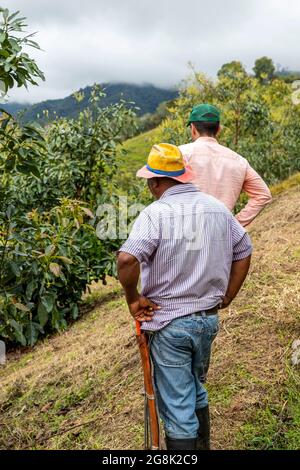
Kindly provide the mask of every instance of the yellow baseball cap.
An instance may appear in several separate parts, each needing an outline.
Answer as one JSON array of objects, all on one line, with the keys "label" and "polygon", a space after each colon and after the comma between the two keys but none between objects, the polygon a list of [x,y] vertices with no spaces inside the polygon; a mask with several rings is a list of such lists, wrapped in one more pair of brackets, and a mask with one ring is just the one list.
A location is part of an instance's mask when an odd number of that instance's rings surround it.
[{"label": "yellow baseball cap", "polygon": [[168,177],[180,182],[185,183],[191,182],[194,178],[194,175],[190,167],[186,166],[185,165],[181,151],[177,146],[165,143],[161,143],[153,146],[148,157],[147,164],[137,172],[137,177],[145,178],[148,179],[156,177]]}]

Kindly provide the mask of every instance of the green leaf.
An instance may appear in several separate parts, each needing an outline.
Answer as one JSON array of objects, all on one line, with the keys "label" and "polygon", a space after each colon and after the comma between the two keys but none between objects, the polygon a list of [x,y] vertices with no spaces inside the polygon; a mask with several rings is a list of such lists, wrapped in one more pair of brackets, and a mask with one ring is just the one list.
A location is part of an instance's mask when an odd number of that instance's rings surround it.
[{"label": "green leaf", "polygon": [[38,334],[39,330],[37,327],[37,324],[31,321],[30,321],[27,326],[25,331],[25,335],[27,342],[28,345],[33,346],[36,342],[38,338]]},{"label": "green leaf", "polygon": [[[16,40],[12,38],[10,38],[9,41],[11,45],[13,50],[16,52],[18,52],[22,50],[22,48],[21,48]],[[13,60],[13,56],[11,56],[11,60]]]},{"label": "green leaf", "polygon": [[56,295],[55,293],[51,293],[47,294],[41,298],[41,301],[48,313],[50,313],[54,306],[55,305]]},{"label": "green leaf", "polygon": [[26,296],[28,300],[31,300],[33,292],[37,289],[38,285],[36,281],[34,280],[33,280],[27,285],[26,290]]},{"label": "green leaf", "polygon": [[8,19],[9,13],[9,11],[6,7],[3,11],[3,17],[5,21]]},{"label": "green leaf", "polygon": [[[40,172],[38,168],[35,164],[26,163],[22,168],[26,169],[26,174],[32,173],[32,174],[38,178],[40,178]],[[23,172],[25,172],[24,170]]]},{"label": "green leaf", "polygon": [[39,321],[41,326],[44,327],[48,321],[49,318],[47,309],[46,308],[42,302],[40,302],[38,306],[38,315]]},{"label": "green leaf", "polygon": [[55,245],[52,244],[48,246],[47,247],[45,250],[45,254],[46,256],[50,256],[54,253],[56,249]]},{"label": "green leaf", "polygon": [[13,319],[11,319],[10,318],[9,323],[13,328],[14,329],[17,341],[23,346],[26,346],[27,342],[25,337],[23,334],[23,326]]},{"label": "green leaf", "polygon": [[60,259],[66,264],[69,265],[73,264],[73,261],[67,257],[63,256],[58,256],[55,258]]},{"label": "green leaf", "polygon": [[8,172],[9,171],[13,170],[14,167],[16,162],[16,157],[14,155],[10,155],[6,160],[5,164],[5,168]]},{"label": "green leaf", "polygon": [[73,319],[76,320],[78,318],[79,312],[78,306],[77,304],[73,304],[71,308],[71,314]]},{"label": "green leaf", "polygon": [[15,262],[11,261],[9,264],[11,270],[16,277],[19,277],[20,275],[20,271],[19,267]]},{"label": "green leaf", "polygon": [[20,12],[21,11],[17,11],[15,12],[8,17],[8,22],[11,22],[13,18],[15,18]]}]

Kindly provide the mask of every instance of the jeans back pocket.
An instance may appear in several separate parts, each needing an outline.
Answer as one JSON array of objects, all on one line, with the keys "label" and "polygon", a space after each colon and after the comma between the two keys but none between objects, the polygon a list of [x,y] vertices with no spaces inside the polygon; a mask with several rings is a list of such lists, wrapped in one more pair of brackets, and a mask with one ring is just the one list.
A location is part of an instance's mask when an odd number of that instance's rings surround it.
[{"label": "jeans back pocket", "polygon": [[173,366],[182,366],[188,364],[191,360],[191,343],[190,338],[188,332],[183,329],[179,329],[170,327],[166,327],[155,335],[154,341],[157,345],[153,344],[151,345],[155,347],[157,353],[155,356],[157,361],[164,365]]}]

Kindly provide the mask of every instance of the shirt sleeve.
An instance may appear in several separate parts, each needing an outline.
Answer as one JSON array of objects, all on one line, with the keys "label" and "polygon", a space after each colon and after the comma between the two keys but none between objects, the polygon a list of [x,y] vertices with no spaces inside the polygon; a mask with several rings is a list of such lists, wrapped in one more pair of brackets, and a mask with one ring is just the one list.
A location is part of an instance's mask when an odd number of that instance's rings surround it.
[{"label": "shirt sleeve", "polygon": [[143,211],[138,217],[135,222],[130,233],[129,237],[119,250],[118,252],[125,252],[133,256],[141,263],[143,262],[148,263],[149,259],[155,252],[158,246],[159,242],[159,225],[158,221],[151,219],[147,212]]},{"label": "shirt sleeve", "polygon": [[266,184],[260,176],[248,163],[244,182],[242,190],[249,196],[249,200],[245,208],[240,211],[236,216],[236,218],[242,226],[246,226],[250,224],[264,207],[272,201],[271,192]]},{"label": "shirt sleeve", "polygon": [[233,261],[239,261],[246,258],[251,255],[253,250],[251,240],[248,234],[242,226],[232,217],[232,237],[233,257]]}]

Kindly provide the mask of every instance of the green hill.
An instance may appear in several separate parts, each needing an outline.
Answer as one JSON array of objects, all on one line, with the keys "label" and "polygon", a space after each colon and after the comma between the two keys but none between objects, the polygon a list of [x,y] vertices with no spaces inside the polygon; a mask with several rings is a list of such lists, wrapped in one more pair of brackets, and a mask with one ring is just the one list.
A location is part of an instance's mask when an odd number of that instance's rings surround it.
[{"label": "green hill", "polygon": [[[123,177],[119,179],[122,186],[126,186],[128,181],[135,177],[137,170],[146,164],[147,158],[153,144],[158,143],[157,141],[159,134],[158,128],[157,128],[141,134],[124,142],[122,146],[119,147],[119,152],[118,159],[120,162],[120,170]],[[126,155],[123,155],[121,151],[122,147],[126,151]]]},{"label": "green hill", "polygon": [[[221,330],[214,347],[208,382],[211,404],[212,428],[212,447],[216,449],[300,449],[300,422],[299,371],[291,365],[292,342],[300,337],[299,277],[300,269],[300,247],[299,243],[300,221],[299,203],[300,191],[300,174],[273,189],[274,201],[249,228],[255,248],[251,272],[241,293],[228,310],[221,311]],[[41,342],[33,349],[19,350],[9,353],[6,366],[1,367],[0,392],[0,449],[141,449],[143,441],[143,417],[142,376],[133,323],[128,313],[124,297],[116,281],[110,280],[107,287],[93,286],[92,300],[98,301],[96,307],[65,331]]]},{"label": "green hill", "polygon": [[[138,85],[123,83],[105,83],[100,86],[105,90],[106,96],[101,100],[100,105],[104,107],[110,104],[118,102],[122,98],[128,101],[132,101],[139,109],[138,114],[143,115],[147,113],[154,113],[160,103],[172,100],[177,96],[177,92],[173,89],[167,89],[159,88],[149,84],[143,85]],[[73,118],[77,116],[79,112],[88,107],[92,89],[91,85],[79,90],[84,93],[84,98],[79,102],[71,95],[63,99],[49,100],[29,106],[24,109],[24,105],[18,103],[4,104],[3,108],[14,115],[23,109],[24,113],[21,119],[24,122],[36,121],[45,122],[44,111],[48,112],[50,121],[56,117],[62,117]]]}]

